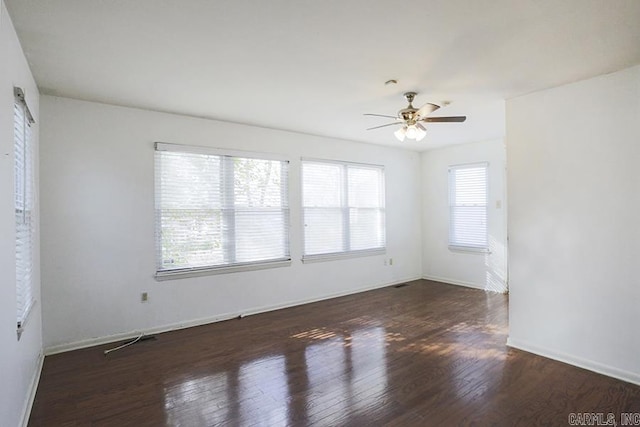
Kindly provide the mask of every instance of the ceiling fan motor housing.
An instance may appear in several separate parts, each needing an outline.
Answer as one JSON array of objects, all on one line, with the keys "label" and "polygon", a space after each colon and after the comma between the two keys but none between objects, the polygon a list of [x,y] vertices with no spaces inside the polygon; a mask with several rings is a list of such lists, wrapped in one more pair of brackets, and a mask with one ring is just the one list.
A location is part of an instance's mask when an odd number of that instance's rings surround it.
[{"label": "ceiling fan motor housing", "polygon": [[402,118],[406,123],[408,125],[414,125],[418,119],[417,114],[418,109],[414,108],[412,104],[414,99],[417,94],[416,92],[407,92],[403,95],[409,104],[406,108],[401,109],[398,113],[398,117]]},{"label": "ceiling fan motor housing", "polygon": [[417,114],[418,109],[412,107],[409,107],[402,109],[398,112],[398,116],[401,118],[409,125],[415,124],[418,118],[416,112]]}]

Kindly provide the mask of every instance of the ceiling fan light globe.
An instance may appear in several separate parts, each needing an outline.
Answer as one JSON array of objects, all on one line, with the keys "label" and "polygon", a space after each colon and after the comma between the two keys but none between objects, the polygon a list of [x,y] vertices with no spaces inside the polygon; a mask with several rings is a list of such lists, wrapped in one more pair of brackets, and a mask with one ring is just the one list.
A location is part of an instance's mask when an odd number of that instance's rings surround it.
[{"label": "ceiling fan light globe", "polygon": [[394,132],[395,137],[401,142],[403,142],[405,138],[406,133],[406,129],[405,125]]},{"label": "ceiling fan light globe", "polygon": [[413,125],[410,126],[409,125],[406,131],[406,137],[410,139],[416,139],[418,135],[418,129]]},{"label": "ceiling fan light globe", "polygon": [[424,139],[426,135],[426,131],[422,130],[423,129],[418,129],[416,139],[416,141],[420,141]]}]

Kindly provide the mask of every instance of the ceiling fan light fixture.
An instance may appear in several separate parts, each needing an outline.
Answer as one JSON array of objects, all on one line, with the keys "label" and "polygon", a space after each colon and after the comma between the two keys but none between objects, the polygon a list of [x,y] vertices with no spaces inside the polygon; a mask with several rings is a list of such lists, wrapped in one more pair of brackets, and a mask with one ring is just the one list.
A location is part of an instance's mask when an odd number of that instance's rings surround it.
[{"label": "ceiling fan light fixture", "polygon": [[416,123],[416,125],[415,125],[417,130],[416,141],[420,141],[424,139],[426,135],[426,128],[420,123]]},{"label": "ceiling fan light fixture", "polygon": [[[440,106],[432,103],[427,103],[418,109],[411,105],[417,94],[416,92],[407,92],[403,95],[408,103],[408,106],[398,111],[396,116],[366,113],[365,116],[376,116],[390,118],[396,120],[394,122],[368,128],[367,130],[371,130],[396,125],[402,126],[394,132],[395,137],[402,143],[406,138],[411,140],[420,141],[426,137],[426,126],[422,124],[425,122],[434,123],[460,123],[466,121],[466,116],[429,117],[432,113],[440,108]],[[396,83],[393,79],[386,82],[386,84]]]},{"label": "ceiling fan light fixture", "polygon": [[407,127],[406,133],[406,137],[410,139],[417,139],[417,138],[419,131],[416,127],[415,125],[411,125]]},{"label": "ceiling fan light fixture", "polygon": [[401,142],[403,142],[405,138],[405,136],[407,132],[407,127],[405,126],[400,127],[402,128],[397,129],[394,133],[395,137]]}]

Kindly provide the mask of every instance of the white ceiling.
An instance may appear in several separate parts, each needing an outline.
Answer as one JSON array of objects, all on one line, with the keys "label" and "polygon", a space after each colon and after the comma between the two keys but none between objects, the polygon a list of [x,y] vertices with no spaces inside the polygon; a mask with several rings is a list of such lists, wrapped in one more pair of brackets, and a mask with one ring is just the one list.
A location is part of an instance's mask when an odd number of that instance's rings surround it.
[{"label": "white ceiling", "polygon": [[[43,93],[361,141],[422,150],[449,144],[484,140],[504,136],[504,99],[640,64],[640,0],[322,0],[189,0],[177,1],[145,0],[5,0],[39,87]],[[423,142],[399,143],[392,135],[393,128],[365,131],[367,127],[388,123],[382,118],[363,117],[362,113],[394,114],[406,105],[401,93],[410,90],[419,92],[415,104],[453,102],[433,115],[468,115],[464,124],[431,124]],[[394,78],[400,83],[385,87],[384,81]]]}]

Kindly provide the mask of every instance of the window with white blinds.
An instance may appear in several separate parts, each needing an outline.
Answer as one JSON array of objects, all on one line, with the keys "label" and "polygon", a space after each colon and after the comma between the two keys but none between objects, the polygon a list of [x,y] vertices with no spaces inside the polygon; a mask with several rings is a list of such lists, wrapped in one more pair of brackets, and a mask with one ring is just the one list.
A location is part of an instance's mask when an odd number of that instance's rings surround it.
[{"label": "window with white blinds", "polygon": [[353,254],[383,253],[385,248],[385,215],[384,168],[381,166],[319,160],[302,160],[302,167],[304,234],[304,260],[309,260]]},{"label": "window with white blinds", "polygon": [[449,167],[449,199],[450,213],[449,246],[454,249],[483,251],[487,249],[487,185],[488,163],[482,163],[462,165]]},{"label": "window with white blinds", "polygon": [[288,161],[261,158],[261,154],[244,153],[240,155],[232,155],[213,149],[156,143],[155,167],[157,265],[157,277],[168,276],[175,274],[202,271],[225,271],[258,264],[289,261]]},{"label": "window with white blinds", "polygon": [[17,313],[17,324],[18,336],[20,336],[30,310],[34,303],[34,295],[32,275],[33,268],[34,228],[34,170],[31,126],[34,122],[26,104],[22,90],[14,87],[15,100],[14,105],[14,180],[15,236]]}]

